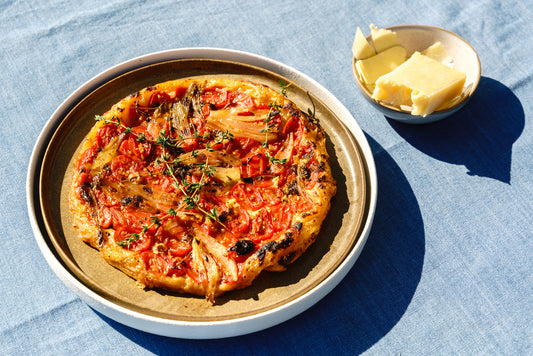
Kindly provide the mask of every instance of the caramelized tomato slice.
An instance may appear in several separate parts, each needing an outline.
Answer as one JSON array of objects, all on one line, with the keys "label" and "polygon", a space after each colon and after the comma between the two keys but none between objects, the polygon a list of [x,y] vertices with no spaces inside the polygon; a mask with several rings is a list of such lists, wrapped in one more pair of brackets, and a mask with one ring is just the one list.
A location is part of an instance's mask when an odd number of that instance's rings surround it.
[{"label": "caramelized tomato slice", "polygon": [[227,216],[225,224],[230,231],[234,233],[240,233],[245,232],[248,228],[250,224],[250,219],[249,215],[246,210],[239,207],[233,207],[230,212],[232,213]]},{"label": "caramelized tomato slice", "polygon": [[257,242],[269,239],[273,236],[273,228],[270,214],[267,210],[263,208],[258,211],[258,212],[251,220],[250,234],[252,241]]},{"label": "caramelized tomato slice", "polygon": [[119,134],[119,130],[117,126],[113,124],[108,124],[100,127],[97,132],[96,139],[97,146],[100,148],[103,148],[108,145],[111,140]]},{"label": "caramelized tomato slice", "polygon": [[119,148],[119,152],[124,155],[126,155],[137,159],[144,160],[151,154],[152,146],[148,141],[140,142],[134,137],[129,137],[128,139],[124,140],[121,144]]},{"label": "caramelized tomato slice", "polygon": [[183,257],[192,250],[192,249],[191,245],[183,241],[181,241],[174,239],[169,239],[166,243],[168,250],[172,255],[180,257]]},{"label": "caramelized tomato slice", "polygon": [[203,91],[201,95],[201,101],[212,105],[217,109],[221,109],[229,104],[229,99],[228,92],[224,89],[214,87],[216,88],[208,88]]},{"label": "caramelized tomato slice", "polygon": [[288,229],[292,221],[292,214],[289,203],[282,203],[277,205],[270,207],[270,211],[271,217],[272,228],[274,232],[284,231],[284,230]]},{"label": "caramelized tomato slice", "polygon": [[103,228],[108,228],[112,226],[113,224],[113,215],[109,208],[105,207],[100,210],[100,227]]},{"label": "caramelized tomato slice", "polygon": [[234,137],[233,141],[229,148],[229,152],[243,159],[246,157],[250,156],[252,152],[258,148],[261,144],[259,142],[249,138],[239,137]]},{"label": "caramelized tomato slice", "polygon": [[301,126],[301,122],[299,118],[295,116],[292,116],[285,124],[282,131],[283,134],[286,135],[290,132],[294,132],[294,133],[298,132]]},{"label": "caramelized tomato slice", "polygon": [[264,201],[260,192],[256,186],[249,184],[239,183],[234,186],[231,191],[231,195],[247,210],[258,210],[264,206]]},{"label": "caramelized tomato slice", "polygon": [[283,195],[281,189],[274,187],[262,187],[264,188],[260,188],[260,193],[266,205],[271,206],[273,206],[279,204]]},{"label": "caramelized tomato slice", "polygon": [[293,135],[292,140],[295,141],[291,144],[295,147],[299,147],[301,139],[302,139],[304,131],[304,126],[301,121],[297,116],[292,116],[285,124],[282,130],[282,133],[285,137],[291,134]]},{"label": "caramelized tomato slice", "polygon": [[153,93],[150,97],[148,105],[151,107],[156,107],[162,104],[172,101],[172,99],[168,93],[163,91],[159,91],[154,93]]},{"label": "caramelized tomato slice", "polygon": [[268,166],[268,159],[265,154],[261,152],[258,152],[243,160],[241,167],[241,176],[245,178],[251,178],[259,176],[265,173],[266,169]]},{"label": "caramelized tomato slice", "polygon": [[112,159],[110,165],[111,171],[113,176],[118,179],[126,177],[130,174],[138,171],[143,167],[138,161],[127,155],[122,154],[117,156]]},{"label": "caramelized tomato slice", "polygon": [[229,101],[231,105],[249,108],[253,108],[254,106],[254,102],[250,95],[247,94],[242,92],[236,91],[229,93]]},{"label": "caramelized tomato slice", "polygon": [[[141,209],[128,207],[124,209],[122,213],[125,218],[127,222],[127,226],[131,228],[140,229],[151,224],[151,217],[154,215],[150,213]],[[148,229],[148,233],[153,233],[157,230],[155,225],[152,225],[150,229]]]},{"label": "caramelized tomato slice", "polygon": [[112,226],[116,229],[122,226],[127,226],[128,224],[126,219],[118,209],[117,207],[110,207],[106,206],[101,208],[100,213],[100,222],[101,228],[108,228]]}]

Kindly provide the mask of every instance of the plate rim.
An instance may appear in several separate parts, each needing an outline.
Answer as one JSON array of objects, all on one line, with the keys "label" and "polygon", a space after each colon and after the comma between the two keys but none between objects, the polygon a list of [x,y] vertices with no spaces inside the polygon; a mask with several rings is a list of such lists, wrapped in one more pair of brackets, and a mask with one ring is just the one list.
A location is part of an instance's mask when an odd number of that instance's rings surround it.
[{"label": "plate rim", "polygon": [[[339,100],[317,82],[299,71],[279,62],[262,56],[241,51],[208,47],[191,47],[174,49],[156,52],[131,59],[107,69],[86,82],[69,95],[51,116],[43,128],[36,142],[31,155],[26,182],[28,212],[35,238],[45,258],[55,273],[64,283],[91,307],[114,320],[134,328],[159,335],[192,339],[204,339],[237,336],[265,329],[292,318],[312,306],[326,295],[342,280],[358,258],[367,240],[373,220],[377,198],[377,175],[371,150],[364,134],[349,111],[341,104]],[[360,231],[361,236],[343,262],[329,275],[314,288],[301,296],[280,306],[253,315],[232,319],[212,321],[188,321],[160,318],[133,311],[109,301],[87,287],[72,275],[54,255],[52,250],[45,240],[36,213],[40,209],[33,194],[39,180],[40,164],[49,140],[61,122],[63,112],[67,112],[93,90],[107,81],[134,69],[161,62],[175,59],[204,59],[227,60],[257,66],[288,78],[295,79],[306,89],[313,88],[313,94],[321,99],[346,127],[353,137],[361,156],[368,183],[367,196],[368,213]]]}]

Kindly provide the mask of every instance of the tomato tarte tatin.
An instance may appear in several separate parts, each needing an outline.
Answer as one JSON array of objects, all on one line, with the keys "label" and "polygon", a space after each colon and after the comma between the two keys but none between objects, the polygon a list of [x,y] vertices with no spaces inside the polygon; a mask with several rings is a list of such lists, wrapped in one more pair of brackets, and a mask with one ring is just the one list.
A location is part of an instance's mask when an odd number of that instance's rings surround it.
[{"label": "tomato tarte tatin", "polygon": [[336,184],[332,176],[325,144],[326,138],[315,117],[300,110],[286,97],[286,85],[279,93],[264,85],[229,79],[213,78],[199,80],[187,79],[165,82],[144,89],[123,99],[102,115],[96,117],[96,123],[86,138],[75,160],[69,200],[71,211],[82,240],[99,250],[106,261],[135,279],[141,286],[204,296],[211,302],[221,293],[249,286],[262,270],[281,271],[294,261],[313,243],[330,208],[330,200],[336,192]]}]

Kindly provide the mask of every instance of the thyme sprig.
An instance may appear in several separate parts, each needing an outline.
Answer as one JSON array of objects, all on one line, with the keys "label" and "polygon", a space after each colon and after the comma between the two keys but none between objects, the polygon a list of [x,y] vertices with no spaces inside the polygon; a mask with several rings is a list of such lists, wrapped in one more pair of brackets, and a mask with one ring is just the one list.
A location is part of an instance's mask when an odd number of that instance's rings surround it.
[{"label": "thyme sprig", "polygon": [[220,224],[222,227],[227,228],[223,222],[218,217],[216,213],[216,209],[209,211],[206,210],[200,206],[200,198],[199,191],[209,183],[209,178],[213,177],[215,171],[214,167],[210,166],[207,158],[205,163],[200,162],[196,164],[202,174],[198,183],[190,182],[184,179],[180,179],[176,176],[175,171],[171,162],[167,157],[161,157],[164,164],[165,164],[166,168],[165,172],[173,179],[172,186],[182,192],[183,196],[183,201],[185,209],[191,210],[196,208],[208,218]]},{"label": "thyme sprig", "polygon": [[138,233],[131,233],[130,236],[121,241],[120,240],[117,244],[122,247],[128,249],[129,249],[131,245],[139,240],[140,236]]},{"label": "thyme sprig", "polygon": [[269,111],[263,121],[265,124],[265,128],[261,129],[259,133],[265,133],[265,139],[262,144],[266,152],[266,156],[272,164],[284,164],[288,161],[286,158],[282,159],[279,159],[271,155],[269,151],[268,135],[276,125],[272,120],[275,116],[279,115],[282,107],[277,103],[279,98],[283,97],[287,98],[287,94],[290,86],[296,81],[294,80],[287,84],[281,80],[279,81],[280,87],[280,91],[276,97],[273,103],[269,103]]}]

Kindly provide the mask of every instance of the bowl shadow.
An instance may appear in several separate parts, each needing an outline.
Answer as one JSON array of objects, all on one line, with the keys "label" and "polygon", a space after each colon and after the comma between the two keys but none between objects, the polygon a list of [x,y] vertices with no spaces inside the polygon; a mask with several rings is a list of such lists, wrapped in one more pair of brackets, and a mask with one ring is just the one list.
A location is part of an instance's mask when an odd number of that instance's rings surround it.
[{"label": "bowl shadow", "polygon": [[404,174],[388,153],[374,139],[367,137],[374,155],[378,178],[379,195],[372,230],[360,257],[344,279],[334,290],[307,311],[281,324],[262,331],[237,337],[211,340],[189,340],[169,338],[143,332],[123,325],[97,313],[104,320],[116,330],[144,348],[159,355],[173,354],[178,350],[187,354],[226,354],[230,355],[247,353],[258,354],[308,354],[312,352],[331,354],[359,354],[367,350],[389,332],[401,318],[410,303],[421,277],[425,251],[424,227],[420,209],[414,194]]},{"label": "bowl shadow", "polygon": [[525,126],[525,116],[523,108],[519,100],[510,89],[501,83],[491,78],[482,77],[477,89],[467,105],[447,119],[426,125],[406,125],[388,118],[393,129],[415,148],[436,159],[453,164],[465,166],[468,170],[467,174],[495,179],[504,183],[511,184],[512,145],[520,136]]}]

